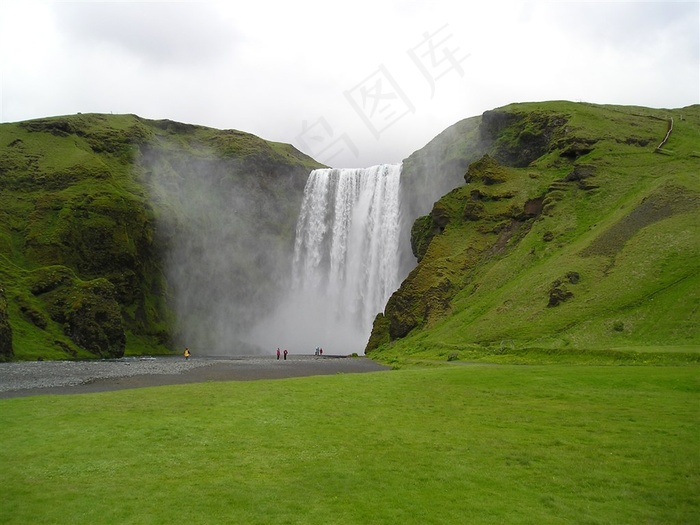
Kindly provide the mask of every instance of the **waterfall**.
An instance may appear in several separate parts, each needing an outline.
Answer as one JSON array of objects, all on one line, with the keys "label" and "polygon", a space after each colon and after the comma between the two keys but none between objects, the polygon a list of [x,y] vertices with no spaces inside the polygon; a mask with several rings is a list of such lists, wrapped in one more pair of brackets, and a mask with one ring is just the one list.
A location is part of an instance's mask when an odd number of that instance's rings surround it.
[{"label": "waterfall", "polygon": [[349,329],[356,328],[367,339],[375,315],[382,310],[391,293],[397,288],[398,269],[399,192],[400,165],[379,165],[364,169],[324,169],[312,171],[308,179],[297,227],[293,267],[293,290],[305,297],[323,304],[324,320],[327,324]]},{"label": "waterfall", "polygon": [[326,354],[362,353],[370,335],[374,316],[383,310],[390,295],[399,287],[399,183],[401,168],[399,164],[375,166],[363,169],[319,169],[311,172],[308,178],[297,224],[289,304],[282,305],[273,322],[267,329],[283,340],[270,346],[290,345],[292,353],[313,353],[316,347],[322,347]]}]

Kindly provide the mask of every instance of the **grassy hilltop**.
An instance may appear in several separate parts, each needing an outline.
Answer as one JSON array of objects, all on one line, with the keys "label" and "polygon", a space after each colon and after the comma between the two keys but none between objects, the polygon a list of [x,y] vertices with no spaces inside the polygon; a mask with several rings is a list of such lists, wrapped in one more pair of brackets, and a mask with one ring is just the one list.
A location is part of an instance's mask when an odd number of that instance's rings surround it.
[{"label": "grassy hilltop", "polygon": [[[275,250],[251,249],[230,264],[230,272],[211,271],[211,265],[198,264],[208,248],[203,232],[221,231],[220,236],[207,242],[225,243],[233,235],[245,242],[264,237],[275,246],[293,243],[294,227],[308,171],[320,165],[288,145],[268,142],[247,133],[230,130],[225,131],[167,121],[151,121],[132,115],[84,114],[0,125],[0,356],[21,358],[112,357],[130,353],[168,351],[179,328],[173,325],[173,289],[184,281],[167,275],[168,258],[175,255],[210,273],[186,272],[187,284],[194,289],[220,277],[222,288],[237,287],[242,295],[251,291],[237,285],[253,279],[260,285],[254,293],[263,295],[272,289],[276,266]],[[277,205],[268,209],[236,208],[236,204],[259,195],[271,195]],[[234,213],[224,221],[215,212],[225,206]],[[172,254],[176,244],[189,253]],[[199,315],[208,316],[207,304],[198,309]]]},{"label": "grassy hilltop", "polygon": [[[700,106],[668,110],[561,102],[508,105],[455,125],[463,129],[461,143],[452,132],[415,153],[405,164],[408,176],[415,165],[433,166],[438,178],[444,170],[461,171],[465,182],[436,202],[429,214],[417,219],[412,228],[412,249],[419,262],[375,321],[367,352],[380,359],[395,362],[408,358],[516,360],[528,358],[591,360],[603,349],[609,359],[615,357],[614,349],[635,350],[625,357],[653,362],[656,351],[675,349],[679,358],[697,360],[700,340]],[[673,128],[667,142],[657,151],[673,119]],[[442,164],[433,161],[436,151],[444,151]]]}]

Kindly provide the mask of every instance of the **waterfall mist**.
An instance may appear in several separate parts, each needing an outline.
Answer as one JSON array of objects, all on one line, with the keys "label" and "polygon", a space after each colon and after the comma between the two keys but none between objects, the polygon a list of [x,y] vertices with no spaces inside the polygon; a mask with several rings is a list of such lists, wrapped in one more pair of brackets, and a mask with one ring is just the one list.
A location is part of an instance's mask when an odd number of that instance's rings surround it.
[{"label": "waterfall mist", "polygon": [[328,354],[364,353],[375,315],[383,310],[386,302],[399,285],[399,201],[400,165],[379,165],[364,169],[318,169],[309,175],[297,224],[291,280],[287,296],[281,301],[274,314],[251,333],[251,340],[270,349],[284,347],[293,353],[310,353],[320,346]]},{"label": "waterfall mist", "polygon": [[286,282],[291,269],[294,229],[308,169],[285,166],[263,166],[221,156],[205,148],[184,150],[181,145],[144,150],[140,161],[156,215],[159,240],[164,252],[164,270],[170,304],[175,316],[174,343],[179,347],[189,346],[196,355],[249,355],[262,352],[260,348],[245,342],[247,331],[276,305],[280,282]]}]

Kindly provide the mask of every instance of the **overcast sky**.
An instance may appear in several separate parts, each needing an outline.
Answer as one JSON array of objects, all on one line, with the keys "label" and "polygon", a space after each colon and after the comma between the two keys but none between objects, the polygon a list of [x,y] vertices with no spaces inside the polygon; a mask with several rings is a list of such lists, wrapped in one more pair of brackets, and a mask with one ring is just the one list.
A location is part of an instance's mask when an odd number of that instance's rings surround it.
[{"label": "overcast sky", "polygon": [[134,113],[145,118],[173,120],[253,133],[265,139],[290,143],[320,161],[338,168],[400,162],[454,122],[512,102],[562,99],[587,102],[671,108],[700,103],[700,10],[698,2],[512,2],[415,0],[291,1],[254,0],[221,2],[43,2],[3,0],[0,6],[0,71],[2,75],[0,121],[8,122],[81,112]]}]

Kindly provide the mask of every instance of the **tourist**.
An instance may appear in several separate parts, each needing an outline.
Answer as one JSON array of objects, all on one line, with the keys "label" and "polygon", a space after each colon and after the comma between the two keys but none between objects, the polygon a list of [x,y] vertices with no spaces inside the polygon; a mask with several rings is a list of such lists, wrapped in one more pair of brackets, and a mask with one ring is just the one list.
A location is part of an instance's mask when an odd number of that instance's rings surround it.
[{"label": "tourist", "polygon": [[188,360],[191,354],[189,349],[190,348],[186,347],[183,354],[186,360]]},{"label": "tourist", "polygon": [[284,355],[284,360],[288,360],[287,359],[288,352],[286,348],[283,353]]},{"label": "tourist", "polygon": [[280,350],[278,347],[276,354],[277,360],[281,359],[280,358]]}]

